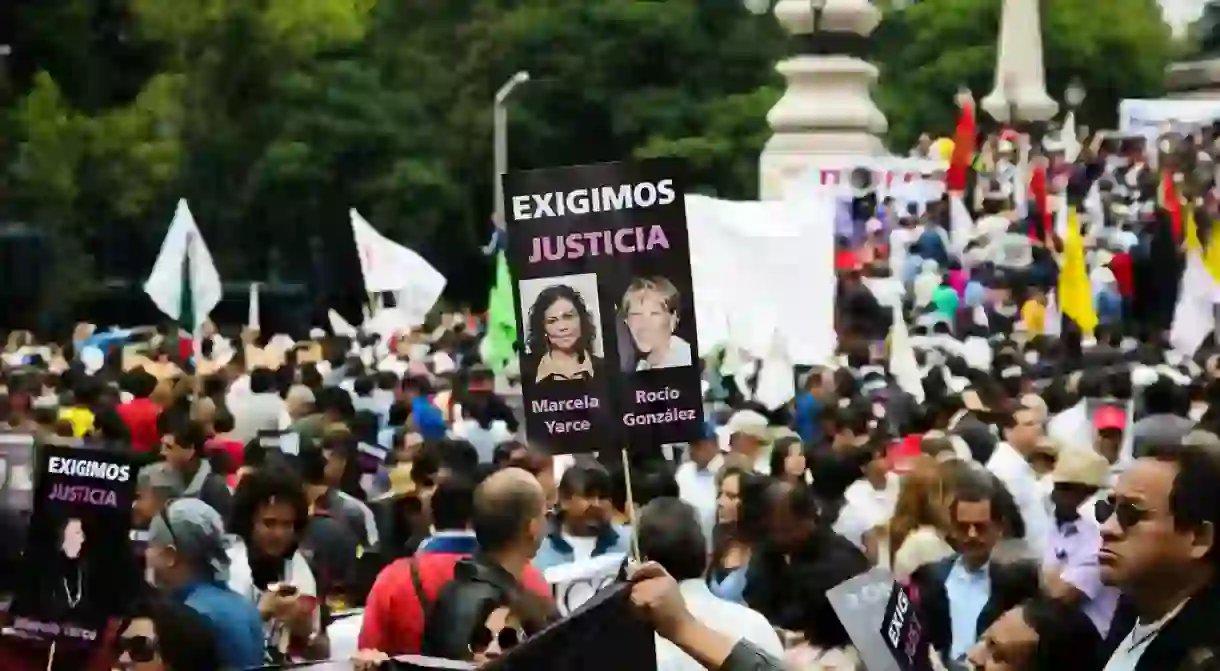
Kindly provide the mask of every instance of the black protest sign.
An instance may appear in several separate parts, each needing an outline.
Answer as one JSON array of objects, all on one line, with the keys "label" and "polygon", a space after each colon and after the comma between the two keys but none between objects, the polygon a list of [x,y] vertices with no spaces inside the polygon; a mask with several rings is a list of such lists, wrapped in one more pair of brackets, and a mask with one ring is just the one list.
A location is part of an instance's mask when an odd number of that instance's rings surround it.
[{"label": "black protest sign", "polygon": [[631,584],[618,583],[600,591],[573,613],[512,649],[504,656],[481,667],[488,671],[570,671],[577,668],[583,671],[656,671],[655,635],[650,625],[633,611],[630,601]]},{"label": "black protest sign", "polygon": [[509,214],[507,259],[513,272],[527,434],[564,453],[631,447],[659,449],[660,445],[697,439],[703,419],[690,256],[683,187],[670,162],[659,162],[604,164],[514,173],[504,176],[505,209]]},{"label": "black protest sign", "polygon": [[0,433],[0,509],[22,513],[28,512],[33,508],[34,485],[34,439],[32,435],[13,433]]},{"label": "black protest sign", "polygon": [[885,643],[902,671],[930,671],[929,645],[927,634],[918,617],[918,609],[909,589],[901,583],[895,583],[893,587],[884,612],[880,632]]},{"label": "black protest sign", "polygon": [[135,462],[128,454],[57,446],[44,446],[39,449],[33,507],[20,575],[11,609],[15,629],[54,638],[92,641],[107,618],[121,614],[135,587],[140,574],[128,545],[137,477]]}]

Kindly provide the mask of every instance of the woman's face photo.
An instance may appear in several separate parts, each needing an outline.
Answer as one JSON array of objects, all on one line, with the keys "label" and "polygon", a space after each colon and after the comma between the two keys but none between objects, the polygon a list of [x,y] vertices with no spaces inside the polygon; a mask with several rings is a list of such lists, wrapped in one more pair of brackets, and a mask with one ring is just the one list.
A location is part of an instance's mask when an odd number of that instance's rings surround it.
[{"label": "woman's face photo", "polygon": [[676,317],[671,313],[662,296],[654,291],[646,290],[637,292],[628,298],[628,306],[626,323],[638,351],[645,354],[664,347],[672,335],[676,326]]},{"label": "woman's face photo", "polygon": [[71,519],[66,525],[63,533],[62,550],[65,556],[71,559],[75,559],[79,557],[83,548],[86,538],[81,521],[77,519]]},{"label": "woman's face photo", "polygon": [[544,311],[544,323],[547,340],[552,348],[562,351],[569,352],[573,350],[581,336],[580,315],[573,303],[566,299],[560,297]]}]

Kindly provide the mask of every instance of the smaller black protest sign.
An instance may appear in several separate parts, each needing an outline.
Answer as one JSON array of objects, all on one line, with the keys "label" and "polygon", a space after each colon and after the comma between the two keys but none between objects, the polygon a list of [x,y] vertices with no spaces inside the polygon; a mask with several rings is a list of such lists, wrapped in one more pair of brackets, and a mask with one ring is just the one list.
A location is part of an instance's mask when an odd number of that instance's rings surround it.
[{"label": "smaller black protest sign", "polygon": [[39,450],[32,512],[15,596],[10,610],[14,629],[55,639],[94,641],[108,618],[122,613],[140,574],[128,546],[137,477],[136,464],[127,454],[45,445]]},{"label": "smaller black protest sign", "polygon": [[919,619],[916,604],[909,589],[901,583],[895,583],[889,598],[882,618],[881,635],[899,667],[903,671],[930,671],[929,644],[926,633]]},{"label": "smaller black protest sign", "polygon": [[703,420],[693,289],[683,187],[671,163],[656,161],[640,163],[614,163],[513,173],[504,176],[505,210],[509,215],[507,257],[513,274],[527,435],[562,453],[628,448],[642,449],[697,439]]}]

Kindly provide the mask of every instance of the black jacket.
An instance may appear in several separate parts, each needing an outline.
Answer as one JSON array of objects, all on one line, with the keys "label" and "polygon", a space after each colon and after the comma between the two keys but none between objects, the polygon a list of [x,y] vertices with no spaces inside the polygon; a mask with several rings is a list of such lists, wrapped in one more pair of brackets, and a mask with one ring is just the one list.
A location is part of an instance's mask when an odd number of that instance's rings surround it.
[{"label": "black jacket", "polygon": [[[938,562],[922,566],[913,573],[911,579],[918,591],[921,617],[924,625],[928,630],[931,645],[943,655],[948,655],[952,642],[952,631],[949,603],[945,583],[958,556],[954,555]],[[1037,594],[1039,590],[1039,577],[1037,565],[1031,562],[1004,563],[994,562],[989,566],[990,580],[990,593],[989,598],[979,616],[976,629],[976,638],[980,635],[1004,613]]]},{"label": "black jacket", "polygon": [[[1186,663],[1202,653],[1209,653],[1213,656],[1220,656],[1220,596],[1220,582],[1216,582],[1191,598],[1178,614],[1165,625],[1143,653],[1136,667],[1136,671],[1175,671],[1187,667]],[[1134,617],[1120,617],[1129,610],[1120,605],[1119,612],[1114,621],[1106,641],[1111,650],[1116,650],[1130,632],[1135,622]]]},{"label": "black jacket", "polygon": [[782,552],[776,548],[765,545],[753,555],[747,569],[744,597],[747,605],[767,618],[773,626],[792,631],[802,631],[805,626],[806,604],[793,586],[808,583],[807,576],[832,571],[846,579],[869,570],[869,562],[862,552],[849,541],[827,529],[820,529],[812,535],[806,544],[786,561]]}]

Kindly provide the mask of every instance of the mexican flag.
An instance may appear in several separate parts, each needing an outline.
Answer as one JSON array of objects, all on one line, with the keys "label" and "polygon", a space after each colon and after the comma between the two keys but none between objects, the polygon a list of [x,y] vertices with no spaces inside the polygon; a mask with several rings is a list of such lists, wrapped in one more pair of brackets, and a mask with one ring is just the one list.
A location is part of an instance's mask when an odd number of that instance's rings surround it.
[{"label": "mexican flag", "polygon": [[145,292],[163,313],[179,324],[181,331],[196,341],[201,326],[221,299],[222,285],[218,272],[201,234],[185,200],[179,200],[174,216],[150,275],[144,286]]}]

